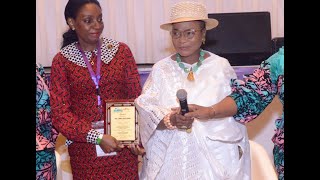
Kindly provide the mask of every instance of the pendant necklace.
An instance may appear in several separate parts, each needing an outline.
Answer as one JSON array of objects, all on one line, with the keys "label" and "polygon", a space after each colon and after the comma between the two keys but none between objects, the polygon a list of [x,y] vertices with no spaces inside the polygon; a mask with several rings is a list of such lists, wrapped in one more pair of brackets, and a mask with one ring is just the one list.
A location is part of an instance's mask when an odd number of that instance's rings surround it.
[{"label": "pendant necklace", "polygon": [[196,72],[201,65],[202,65],[202,61],[204,60],[204,56],[205,52],[204,53],[203,49],[200,49],[200,56],[198,62],[192,67],[190,69],[186,67],[185,66],[182,62],[181,57],[179,53],[176,54],[176,61],[181,69],[183,69],[185,73],[188,73],[187,79],[190,81],[195,81],[193,72]]},{"label": "pendant necklace", "polygon": [[96,55],[95,55],[94,51],[91,51],[91,55],[90,62],[91,65],[94,65],[94,59]]}]

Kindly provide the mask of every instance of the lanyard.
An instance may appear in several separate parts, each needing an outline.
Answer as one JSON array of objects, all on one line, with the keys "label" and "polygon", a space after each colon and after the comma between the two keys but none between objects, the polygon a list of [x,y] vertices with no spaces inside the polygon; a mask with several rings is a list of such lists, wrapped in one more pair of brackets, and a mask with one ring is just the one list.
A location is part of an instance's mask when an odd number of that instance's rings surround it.
[{"label": "lanyard", "polygon": [[100,41],[98,41],[97,45],[98,49],[97,58],[97,63],[96,74],[93,70],[92,67],[87,58],[84,52],[79,44],[77,44],[77,48],[79,49],[86,64],[88,68],[91,78],[92,79],[94,83],[96,88],[96,92],[98,101],[98,106],[100,113],[102,113],[101,104],[101,99],[100,94],[99,83],[101,76],[100,77],[101,61],[101,50]]}]

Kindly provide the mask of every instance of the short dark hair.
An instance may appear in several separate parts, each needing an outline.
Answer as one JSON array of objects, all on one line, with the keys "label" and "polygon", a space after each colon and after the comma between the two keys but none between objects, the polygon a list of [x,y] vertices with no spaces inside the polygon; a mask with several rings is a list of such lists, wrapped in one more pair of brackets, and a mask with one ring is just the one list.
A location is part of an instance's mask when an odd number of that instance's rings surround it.
[{"label": "short dark hair", "polygon": [[[101,8],[100,3],[96,0],[69,0],[67,4],[66,5],[64,13],[66,22],[68,24],[67,20],[70,18],[76,19],[79,9],[84,5],[89,3],[93,3],[100,7],[101,10]],[[63,35],[63,37],[62,48],[76,41],[78,41],[78,39],[77,35],[74,30],[72,30],[69,28]]]}]

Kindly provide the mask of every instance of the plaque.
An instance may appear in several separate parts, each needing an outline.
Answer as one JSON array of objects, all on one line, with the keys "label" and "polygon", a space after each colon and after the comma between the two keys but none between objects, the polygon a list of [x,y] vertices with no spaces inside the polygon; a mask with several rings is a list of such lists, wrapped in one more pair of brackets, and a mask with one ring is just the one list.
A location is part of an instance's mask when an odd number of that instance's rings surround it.
[{"label": "plaque", "polygon": [[134,100],[117,100],[115,101],[110,101],[106,102],[106,120],[105,129],[107,133],[108,134],[114,137],[120,142],[125,145],[132,144],[130,143],[139,144],[139,134],[138,117],[138,113],[136,108],[135,107]]}]

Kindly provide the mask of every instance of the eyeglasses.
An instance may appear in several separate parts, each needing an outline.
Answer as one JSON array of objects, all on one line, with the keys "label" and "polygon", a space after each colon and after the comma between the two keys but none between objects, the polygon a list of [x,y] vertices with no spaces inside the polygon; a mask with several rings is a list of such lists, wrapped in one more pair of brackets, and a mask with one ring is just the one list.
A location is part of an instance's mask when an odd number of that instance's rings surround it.
[{"label": "eyeglasses", "polygon": [[177,30],[175,30],[171,31],[170,33],[173,39],[177,39],[181,37],[182,33],[183,35],[183,37],[187,39],[191,39],[195,36],[196,32],[203,30],[201,29],[196,30],[194,29],[189,29],[182,32]]}]

